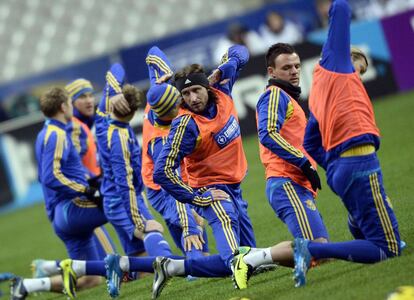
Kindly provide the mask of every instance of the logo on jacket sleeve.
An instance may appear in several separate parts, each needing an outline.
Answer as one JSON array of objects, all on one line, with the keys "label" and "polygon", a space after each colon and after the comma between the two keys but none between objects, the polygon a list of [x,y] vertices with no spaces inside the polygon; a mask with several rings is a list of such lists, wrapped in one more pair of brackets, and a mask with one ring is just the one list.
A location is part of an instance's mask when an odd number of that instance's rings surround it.
[{"label": "logo on jacket sleeve", "polygon": [[240,136],[240,127],[238,122],[234,116],[230,116],[229,120],[227,121],[225,125],[219,132],[214,135],[214,138],[219,147],[222,148],[226,147],[227,145],[239,136]]}]

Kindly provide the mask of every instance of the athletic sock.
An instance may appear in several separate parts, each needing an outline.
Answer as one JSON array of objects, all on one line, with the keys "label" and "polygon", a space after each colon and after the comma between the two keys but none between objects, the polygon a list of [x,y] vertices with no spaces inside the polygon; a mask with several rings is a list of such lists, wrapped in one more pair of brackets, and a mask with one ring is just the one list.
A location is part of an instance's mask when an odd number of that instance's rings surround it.
[{"label": "athletic sock", "polygon": [[[106,270],[104,261],[86,261],[85,268],[85,274],[83,275],[93,275],[106,277]],[[80,276],[79,274],[78,277]]]},{"label": "athletic sock", "polygon": [[76,260],[72,260],[72,268],[75,273],[76,273],[77,277],[80,277],[86,275],[86,261]]},{"label": "athletic sock", "polygon": [[187,259],[184,261],[185,271],[185,275],[189,275],[197,277],[224,277],[229,276],[233,273],[230,268],[223,260],[220,255],[212,255],[210,256],[205,256],[194,259]]},{"label": "athletic sock", "polygon": [[162,234],[158,232],[150,232],[145,235],[144,242],[145,249],[148,254],[148,256],[170,256],[172,253],[170,247],[168,243],[164,238]]},{"label": "athletic sock", "polygon": [[[129,270],[127,271],[134,272],[140,272],[153,273],[153,268],[152,264],[155,259],[155,257],[151,257],[147,256],[149,257],[129,257]],[[124,271],[124,269],[120,268]]]},{"label": "athletic sock", "polygon": [[130,267],[129,258],[128,256],[121,256],[119,260],[119,264],[122,271],[124,272],[128,272],[130,271]]},{"label": "athletic sock", "polygon": [[182,260],[170,259],[170,261],[167,265],[167,273],[171,276],[180,276],[185,275],[185,260]]},{"label": "athletic sock", "polygon": [[364,240],[353,240],[353,241],[333,243],[325,243],[309,242],[308,248],[311,255],[316,259],[330,258],[334,258],[342,260],[351,261],[361,263],[374,263],[378,262],[387,258],[387,257],[383,250],[370,241]]},{"label": "athletic sock", "polygon": [[256,250],[245,255],[243,259],[245,263],[250,265],[254,268],[261,265],[266,264],[272,264],[273,262],[271,253],[271,249],[270,247],[268,248],[260,249],[256,248]]},{"label": "athletic sock", "polygon": [[46,278],[23,279],[23,284],[25,288],[28,293],[38,292],[45,291],[50,291],[51,289],[51,281],[49,277],[44,277]]}]

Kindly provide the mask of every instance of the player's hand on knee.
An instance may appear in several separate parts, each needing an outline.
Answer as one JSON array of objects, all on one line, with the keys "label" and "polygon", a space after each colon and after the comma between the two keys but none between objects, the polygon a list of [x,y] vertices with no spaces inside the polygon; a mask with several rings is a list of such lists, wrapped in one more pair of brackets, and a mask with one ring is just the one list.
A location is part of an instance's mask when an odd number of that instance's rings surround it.
[{"label": "player's hand on knee", "polygon": [[320,178],[317,172],[313,167],[309,161],[308,159],[301,167],[301,169],[304,174],[310,182],[313,190],[316,191],[317,189],[321,189],[321,183]]},{"label": "player's hand on knee", "polygon": [[196,250],[202,250],[203,244],[203,242],[199,235],[195,234],[197,235],[189,235],[185,237],[184,238],[184,250],[186,251],[190,251],[192,248],[193,245]]},{"label": "player's hand on knee", "polygon": [[111,104],[116,110],[125,115],[129,113],[130,111],[130,109],[128,103],[125,98],[123,94],[118,94],[110,98],[110,102]]},{"label": "player's hand on knee", "polygon": [[144,232],[146,233],[154,231],[159,231],[157,232],[163,233],[164,231],[162,224],[161,224],[155,220],[147,220],[146,223]]},{"label": "player's hand on knee", "polygon": [[221,190],[212,188],[214,189],[209,189],[210,192],[213,198],[213,201],[230,201],[230,195],[225,192]]}]

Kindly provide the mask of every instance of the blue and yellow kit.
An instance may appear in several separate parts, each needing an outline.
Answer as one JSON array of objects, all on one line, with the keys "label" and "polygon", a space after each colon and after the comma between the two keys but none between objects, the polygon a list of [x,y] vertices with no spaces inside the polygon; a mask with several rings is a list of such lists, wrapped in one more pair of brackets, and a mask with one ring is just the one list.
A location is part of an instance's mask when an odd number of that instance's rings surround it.
[{"label": "blue and yellow kit", "polygon": [[267,183],[266,188],[266,194],[269,202],[276,214],[287,226],[294,238],[300,237],[312,240],[319,238],[328,238],[327,230],[316,206],[315,198],[316,194],[312,189],[311,184],[300,168],[307,160],[316,168],[315,163],[303,147],[303,140],[306,124],[306,118],[302,109],[295,99],[278,86],[278,81],[270,79],[268,87],[259,99],[256,109],[257,125],[260,144],[260,158],[265,167]]},{"label": "blue and yellow kit", "polygon": [[[154,209],[162,215],[177,246],[184,252],[183,243],[183,237],[190,235],[197,235],[201,233],[205,234],[205,241],[207,241],[205,232],[201,232],[192,213],[193,206],[189,204],[185,204],[176,200],[158,185],[153,182],[153,176],[154,164],[158,156],[167,140],[168,135],[171,125],[171,121],[161,120],[148,103],[147,105],[144,117],[143,130],[142,177],[147,189],[147,193],[148,199]],[[172,74],[172,67],[166,55],[157,47],[154,46],[148,51],[146,62],[147,63],[151,87],[147,94],[147,101],[154,104],[158,112],[166,111],[179,103],[179,99],[172,99],[173,96],[171,90],[175,88],[164,83],[165,89],[155,82],[161,77],[166,74]],[[208,244],[204,244],[203,252],[208,252]],[[195,249],[194,249],[187,254],[194,258]],[[162,105],[167,105],[167,109],[164,109]]]},{"label": "blue and yellow kit", "polygon": [[[239,71],[248,61],[248,51],[244,46],[231,46],[225,55],[223,62],[218,68],[221,72],[221,80],[230,79],[225,85],[216,84],[212,89],[218,98],[217,103],[209,103],[203,113],[198,115],[183,108],[180,116],[173,120],[167,142],[162,149],[155,166],[154,175],[154,181],[175,198],[184,203],[189,203],[203,207],[202,214],[212,228],[216,241],[217,249],[225,266],[229,267],[229,262],[241,242],[242,245],[255,246],[255,240],[250,220],[247,214],[247,202],[243,200],[240,183],[246,175],[247,165],[241,143],[240,129],[231,94],[232,88],[238,76]],[[210,187],[223,190],[230,195],[232,201],[211,201]],[[188,177],[188,184],[183,181],[176,171],[180,166],[182,160],[185,160]],[[228,164],[232,164],[232,169],[229,168]]]},{"label": "blue and yellow kit", "polygon": [[42,186],[47,214],[53,225],[55,231],[65,244],[70,257],[76,259],[99,259],[92,236],[94,229],[106,223],[106,219],[102,211],[92,202],[86,198],[85,193],[88,186],[86,179],[86,172],[82,164],[78,153],[66,131],[66,124],[54,119],[49,119],[39,134],[36,141],[36,156],[38,164],[38,179]]},{"label": "blue and yellow kit", "polygon": [[[310,155],[314,157],[317,162],[327,170],[327,178],[329,186],[342,200],[349,213],[349,219],[353,228],[352,232],[359,231],[357,238],[364,239],[365,247],[371,247],[370,252],[365,249],[364,253],[372,253],[373,257],[359,259],[359,262],[373,262],[400,254],[400,240],[397,221],[383,186],[383,177],[376,151],[379,147],[379,131],[376,125],[374,113],[371,102],[359,77],[353,67],[350,54],[350,32],[351,12],[348,2],[344,0],[334,0],[330,10],[330,23],[328,37],[323,47],[321,60],[315,68],[313,82],[309,99],[309,104],[311,115],[306,131],[304,145]],[[357,241],[345,249],[352,250]],[[345,259],[353,255],[345,255]],[[354,261],[358,261],[355,255]]]},{"label": "blue and yellow kit", "polygon": [[[164,239],[161,233],[156,231],[146,232],[146,222],[154,219],[146,206],[143,197],[144,186],[141,175],[141,149],[137,139],[129,123],[119,121],[111,118],[109,114],[109,102],[111,97],[121,93],[125,75],[123,67],[119,64],[114,64],[106,75],[106,84],[102,99],[98,107],[95,121],[99,152],[104,176],[101,188],[104,196],[104,210],[108,219],[115,228],[125,252],[129,255],[141,253],[145,250],[149,256],[170,255],[171,251],[168,244]],[[137,239],[136,231],[146,234],[143,239]]]}]

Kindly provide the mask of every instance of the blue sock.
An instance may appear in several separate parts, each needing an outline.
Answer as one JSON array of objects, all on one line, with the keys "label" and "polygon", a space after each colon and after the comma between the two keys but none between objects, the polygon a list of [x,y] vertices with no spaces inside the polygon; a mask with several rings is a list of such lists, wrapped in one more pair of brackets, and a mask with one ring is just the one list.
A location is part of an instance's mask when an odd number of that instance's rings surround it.
[{"label": "blue sock", "polygon": [[[155,260],[156,256],[148,256],[146,257],[128,257],[129,261],[129,272],[140,272],[153,273],[153,261]],[[185,259],[181,256],[170,255],[167,257],[169,257],[173,259]]]},{"label": "blue sock", "polygon": [[230,267],[225,264],[220,255],[213,255],[209,256],[205,256],[194,259],[185,259],[185,275],[189,275],[197,277],[226,277],[232,274]]},{"label": "blue sock", "polygon": [[183,253],[185,256],[184,249],[181,242],[182,240],[182,228],[173,224],[169,223],[167,223],[168,228],[171,236],[177,248],[179,248]]},{"label": "blue sock", "polygon": [[144,243],[145,249],[149,257],[150,256],[170,256],[172,253],[170,247],[168,243],[160,232],[155,231],[153,232],[147,233],[144,239]]},{"label": "blue sock", "polygon": [[106,274],[105,263],[102,261],[86,261],[86,275],[93,275],[104,276],[105,278]]},{"label": "blue sock", "polygon": [[364,240],[356,240],[352,241],[333,243],[327,243],[309,242],[308,248],[310,253],[313,257],[317,259],[328,258],[333,258],[361,263],[375,263],[385,259],[387,257],[383,250],[370,241]]},{"label": "blue sock", "polygon": [[156,257],[151,257],[147,256],[149,257],[129,257],[129,272],[140,272],[153,273],[153,268],[152,264]]}]

